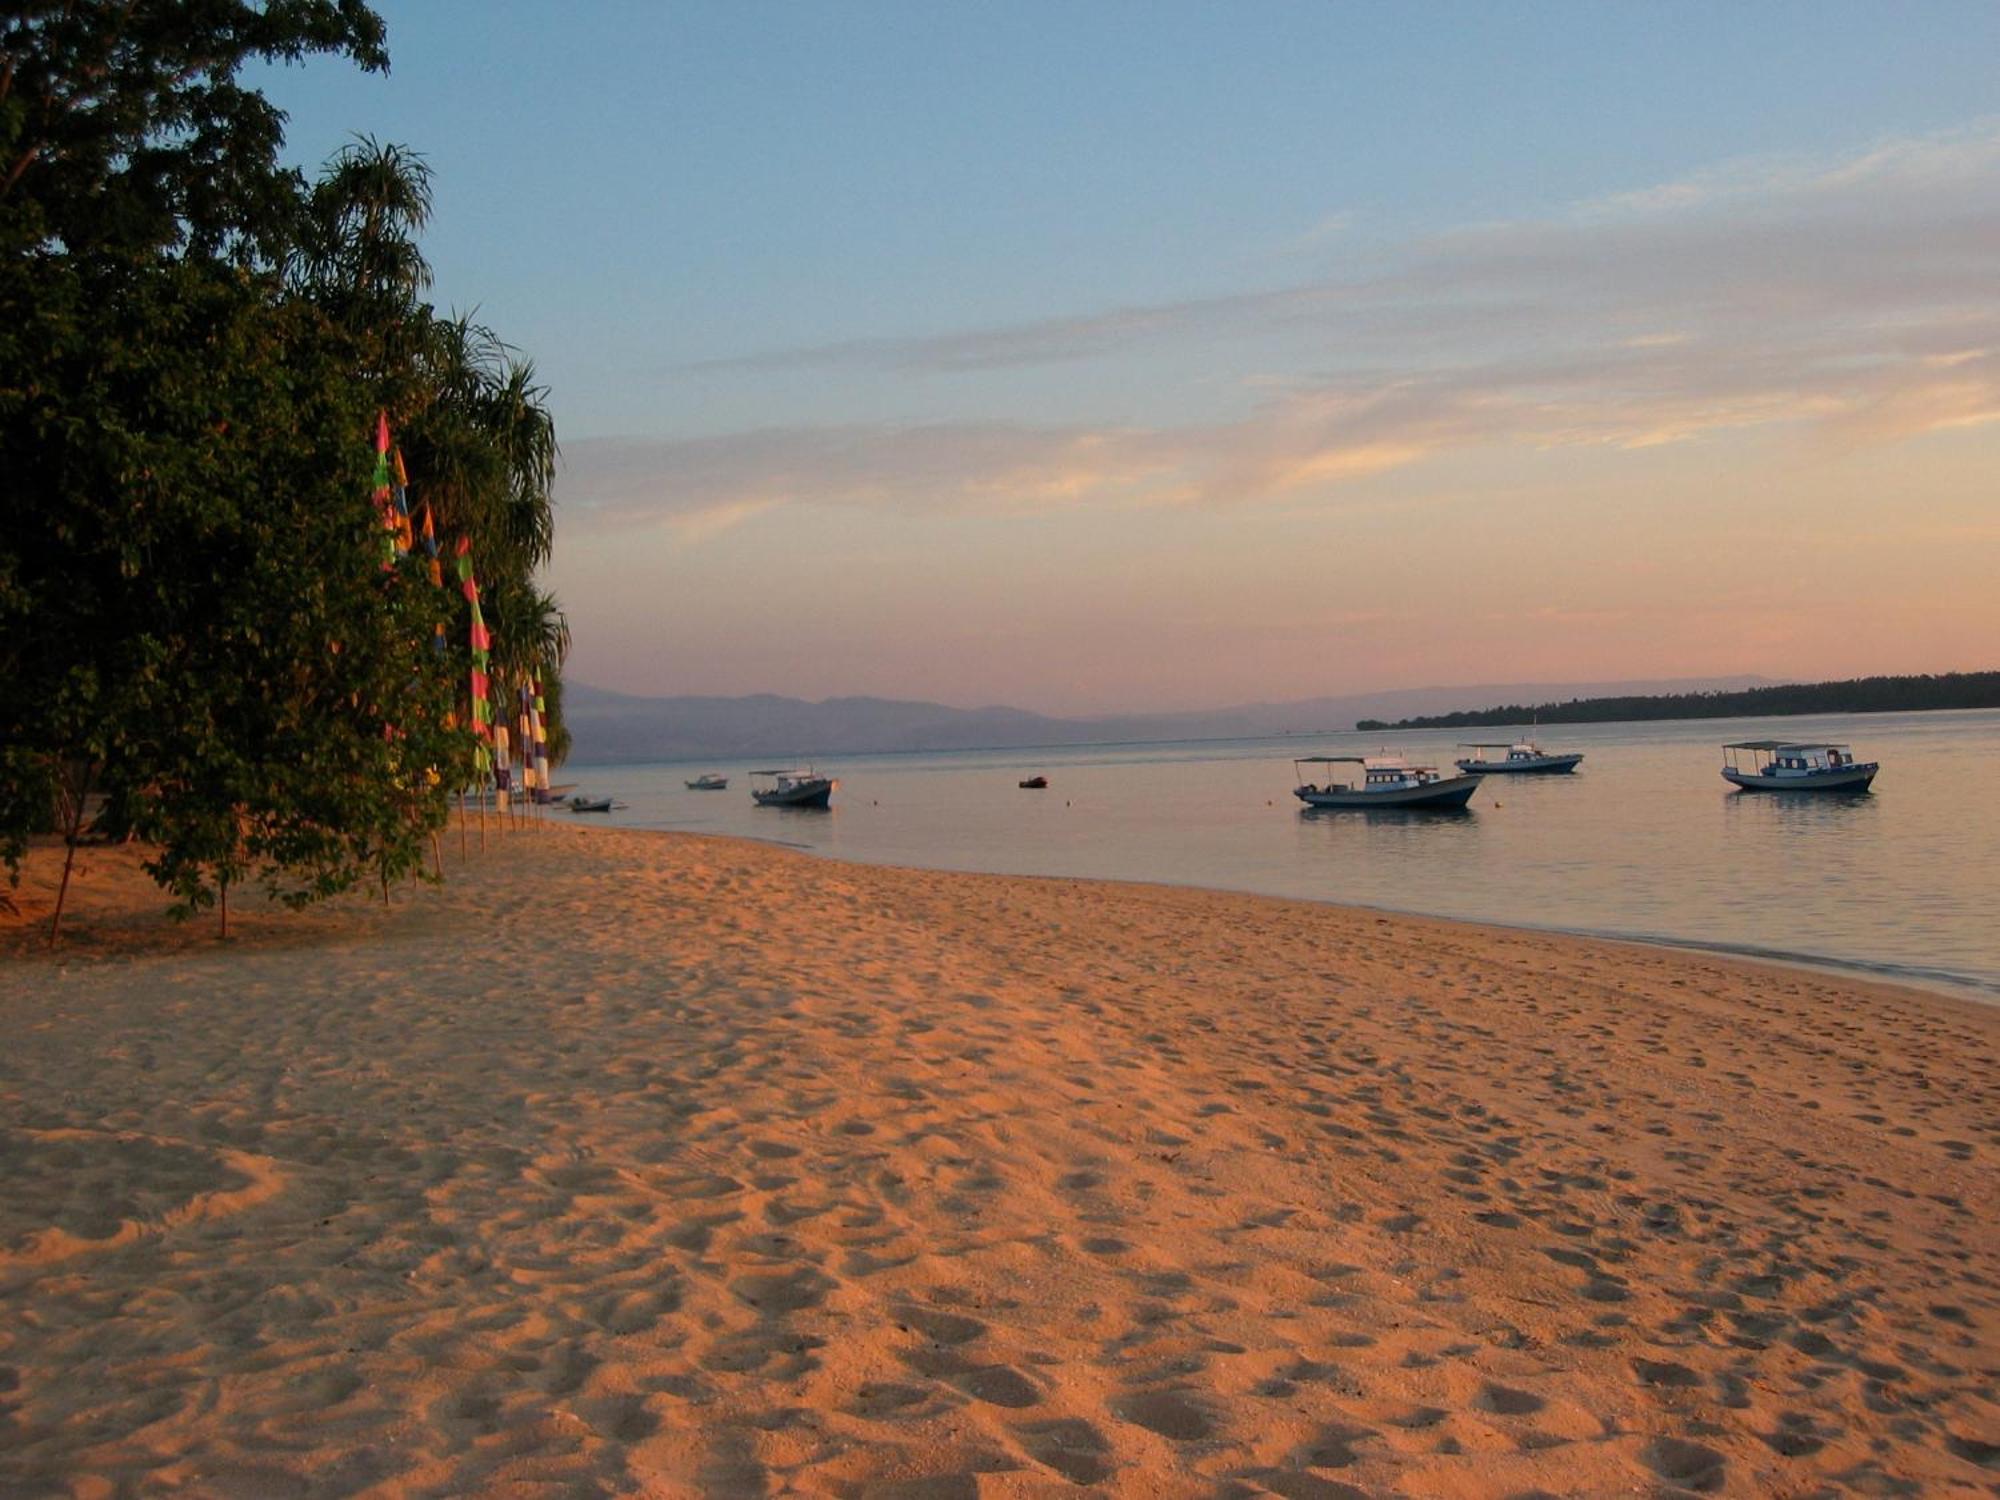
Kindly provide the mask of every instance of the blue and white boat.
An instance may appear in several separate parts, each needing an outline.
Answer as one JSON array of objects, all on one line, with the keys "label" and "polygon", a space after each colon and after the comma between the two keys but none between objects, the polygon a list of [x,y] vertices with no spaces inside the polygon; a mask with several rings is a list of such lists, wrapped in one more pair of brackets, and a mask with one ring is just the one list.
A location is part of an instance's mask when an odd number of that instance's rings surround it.
[{"label": "blue and white boat", "polygon": [[1734,785],[1745,790],[1799,792],[1867,792],[1879,768],[1879,763],[1856,761],[1849,745],[1837,743],[1801,743],[1766,740],[1741,742],[1724,746],[1725,763],[1721,774]]},{"label": "blue and white boat", "polygon": [[[1300,782],[1293,794],[1310,807],[1329,809],[1462,809],[1480,784],[1478,774],[1443,777],[1435,767],[1413,765],[1395,756],[1314,756],[1293,761]],[[1335,781],[1331,772],[1315,773],[1307,768],[1358,765],[1362,770],[1358,780]],[[1326,776],[1321,784],[1307,778],[1317,773]]]},{"label": "blue and white boat", "polygon": [[831,795],[838,785],[838,781],[818,775],[811,766],[751,771],[751,796],[758,805],[769,806],[829,808]]},{"label": "blue and white boat", "polygon": [[1563,774],[1572,772],[1584,757],[1582,753],[1549,753],[1533,740],[1505,742],[1463,742],[1458,748],[1473,753],[1454,762],[1461,771],[1476,774]]}]

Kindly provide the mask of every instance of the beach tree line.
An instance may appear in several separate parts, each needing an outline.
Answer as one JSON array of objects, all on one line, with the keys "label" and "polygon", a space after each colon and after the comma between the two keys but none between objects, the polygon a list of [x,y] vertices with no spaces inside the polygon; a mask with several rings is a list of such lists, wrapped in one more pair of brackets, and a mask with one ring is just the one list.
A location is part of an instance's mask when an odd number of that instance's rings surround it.
[{"label": "beach tree line", "polygon": [[1550,724],[1995,708],[2000,706],[2000,672],[1888,676],[1680,694],[1588,698],[1529,705],[1516,704],[1394,721],[1364,720],[1356,724],[1357,731],[1452,728],[1540,723]]},{"label": "beach tree line", "polygon": [[0,16],[0,453],[6,524],[0,527],[0,855],[16,880],[30,835],[52,830],[137,838],[180,914],[222,902],[248,878],[295,904],[421,872],[453,793],[480,776],[486,750],[472,712],[474,590],[492,641],[487,666],[504,723],[515,684],[542,681],[558,759],[564,617],[536,576],[550,555],[556,442],[546,396],[531,367],[486,326],[436,307],[419,241],[432,207],[428,168],[408,149],[357,138],[313,182],[281,163],[283,113],[242,75],[249,65],[330,56],[371,71],[387,68],[383,22],[359,0],[30,0]]}]

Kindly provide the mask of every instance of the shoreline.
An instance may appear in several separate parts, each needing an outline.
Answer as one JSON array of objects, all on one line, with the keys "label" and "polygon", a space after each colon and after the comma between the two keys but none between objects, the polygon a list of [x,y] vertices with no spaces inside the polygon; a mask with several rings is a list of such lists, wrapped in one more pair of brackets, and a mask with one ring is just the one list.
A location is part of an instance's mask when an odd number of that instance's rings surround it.
[{"label": "shoreline", "polygon": [[865,866],[727,836],[556,826],[498,835],[443,887],[305,913],[233,911],[237,940],[117,912],[140,897],[126,851],[92,851],[74,950],[0,965],[0,1011],[15,1042],[0,1061],[0,1365],[10,1370],[0,1486],[78,1495],[167,1484],[203,1493],[820,1493],[846,1496],[1253,1495],[1492,1497],[1529,1493],[1875,1491],[1983,1495],[1995,1476],[1989,1371],[2000,1363],[1999,1011],[1977,1001],[1729,956],[1184,887]]},{"label": "shoreline", "polygon": [[1641,946],[1821,973],[1829,977],[1896,987],[1980,1005],[2000,1007],[2000,985],[1951,971],[1919,969],[1886,961],[1854,959],[1661,934],[1516,922],[1352,901],[1296,896],[1244,888],[1165,880],[1154,881],[1044,873],[962,869],[957,867],[899,863],[853,858],[804,842],[740,833],[717,834],[694,829],[625,826],[606,823],[577,827],[586,836],[609,832],[740,841],[802,853],[834,863],[869,868],[1039,881],[1064,881],[1175,889],[1436,921],[1491,930]]}]

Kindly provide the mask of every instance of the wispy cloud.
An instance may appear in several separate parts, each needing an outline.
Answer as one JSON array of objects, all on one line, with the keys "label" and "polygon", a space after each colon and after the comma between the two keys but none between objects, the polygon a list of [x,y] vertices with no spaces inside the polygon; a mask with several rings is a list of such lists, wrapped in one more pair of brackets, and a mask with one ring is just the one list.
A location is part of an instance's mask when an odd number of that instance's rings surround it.
[{"label": "wispy cloud", "polygon": [[[1372,275],[919,338],[860,340],[718,363],[741,373],[848,365],[933,378],[1158,350],[1243,351],[1241,383],[1264,390],[1263,404],[1226,422],[1173,426],[1033,425],[1006,421],[789,427],[678,441],[606,440],[570,443],[565,501],[601,518],[672,517],[693,538],[767,507],[800,502],[889,508],[990,510],[1238,501],[1316,493],[1474,445],[1655,447],[1725,431],[1791,424],[1840,442],[1875,443],[2000,420],[2000,120],[1938,135],[1883,143],[1842,161],[1759,159],[1575,206],[1547,219],[1470,226],[1411,246]],[[1301,371],[1274,384],[1273,367]]]}]

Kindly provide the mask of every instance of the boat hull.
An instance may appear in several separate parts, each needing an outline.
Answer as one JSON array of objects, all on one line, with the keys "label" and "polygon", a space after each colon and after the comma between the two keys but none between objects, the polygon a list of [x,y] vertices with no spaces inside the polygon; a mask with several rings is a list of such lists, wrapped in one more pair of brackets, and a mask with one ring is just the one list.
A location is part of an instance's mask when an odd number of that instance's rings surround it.
[{"label": "boat hull", "polygon": [[1475,774],[1441,779],[1423,786],[1382,791],[1309,791],[1304,788],[1295,789],[1294,795],[1312,808],[1361,810],[1372,809],[1447,809],[1464,807],[1478,786],[1481,778]]},{"label": "boat hull", "polygon": [[787,789],[766,791],[758,790],[752,792],[753,799],[759,806],[828,808],[835,783],[829,780]]},{"label": "boat hull", "polygon": [[1460,770],[1469,774],[1482,775],[1498,774],[1531,775],[1569,774],[1585,756],[1581,753],[1563,755],[1537,757],[1531,760],[1507,762],[1492,762],[1469,760],[1461,760],[1454,762]]},{"label": "boat hull", "polygon": [[1724,778],[1743,790],[1808,793],[1858,793],[1868,791],[1879,768],[1879,763],[1866,763],[1808,775],[1774,776],[1743,772],[1727,768],[1722,771]]},{"label": "boat hull", "polygon": [[685,785],[687,789],[701,791],[719,791],[726,790],[728,784],[726,779],[709,780],[699,779],[686,781]]}]

